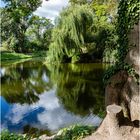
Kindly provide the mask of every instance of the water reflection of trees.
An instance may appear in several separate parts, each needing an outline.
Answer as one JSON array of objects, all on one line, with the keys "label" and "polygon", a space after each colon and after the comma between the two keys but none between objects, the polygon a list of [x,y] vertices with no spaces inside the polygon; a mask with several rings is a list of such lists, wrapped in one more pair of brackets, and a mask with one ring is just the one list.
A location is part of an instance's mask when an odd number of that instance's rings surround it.
[{"label": "water reflection of trees", "polygon": [[40,62],[30,61],[22,63],[19,64],[2,67],[3,70],[4,68],[4,73],[5,74],[1,75],[1,93],[4,98],[10,103],[19,103],[21,104],[26,103],[31,104],[38,101],[39,99],[38,95],[51,88],[51,83],[46,81],[47,80],[46,73],[47,72],[48,72],[47,68],[44,66],[42,66]]},{"label": "water reflection of trees", "polygon": [[20,63],[15,65],[5,66],[1,68],[4,69],[4,74],[1,75],[1,92],[5,99],[10,103],[19,103],[21,104],[26,103],[31,104],[39,100],[39,94],[43,93],[51,89],[56,84],[57,95],[61,102],[67,110],[77,115],[82,115],[84,116],[93,113],[102,116],[104,111],[104,93],[102,81],[102,77],[104,70],[103,65],[99,64],[70,64],[52,65],[46,64],[48,65],[44,65],[39,61],[27,61],[29,62]]},{"label": "water reflection of trees", "polygon": [[58,97],[66,109],[71,112],[78,115],[82,115],[84,116],[91,113],[91,112],[95,114],[99,115],[102,117],[104,114],[104,93],[102,81],[102,77],[104,70],[103,65],[97,64],[75,64],[77,65],[71,64],[64,64],[59,66],[53,65],[47,65],[51,72],[51,79],[53,83],[57,85],[57,93]]}]

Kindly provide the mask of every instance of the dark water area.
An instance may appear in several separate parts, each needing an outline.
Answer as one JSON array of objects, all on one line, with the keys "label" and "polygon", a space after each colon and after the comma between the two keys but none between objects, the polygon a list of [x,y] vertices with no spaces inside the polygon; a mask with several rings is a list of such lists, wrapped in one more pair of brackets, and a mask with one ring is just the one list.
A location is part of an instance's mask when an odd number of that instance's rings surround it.
[{"label": "dark water area", "polygon": [[2,64],[0,69],[1,83],[1,95],[0,99],[1,105],[1,130],[8,129],[10,132],[36,134],[46,134],[50,135],[56,132],[60,129],[72,125],[77,124],[98,126],[101,122],[105,115],[105,98],[103,85],[102,80],[103,74],[107,66],[104,64],[65,64],[58,65],[45,63],[41,60],[31,60],[26,62],[14,63],[6,63]]}]

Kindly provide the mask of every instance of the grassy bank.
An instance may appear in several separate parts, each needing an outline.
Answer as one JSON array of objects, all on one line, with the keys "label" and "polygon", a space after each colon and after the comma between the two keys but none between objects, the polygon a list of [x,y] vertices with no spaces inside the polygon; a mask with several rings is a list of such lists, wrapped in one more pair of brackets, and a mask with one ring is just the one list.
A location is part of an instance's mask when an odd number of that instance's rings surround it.
[{"label": "grassy bank", "polygon": [[37,52],[28,54],[18,53],[10,52],[4,51],[6,52],[1,52],[1,58],[0,56],[1,60],[1,61],[12,60],[20,59],[24,59],[38,57],[46,57],[46,52]]},{"label": "grassy bank", "polygon": [[[58,132],[59,133],[55,135],[53,139],[56,140],[79,140],[87,136],[92,134],[92,132],[94,132],[96,128],[91,126],[73,125],[75,126],[71,126],[67,128],[62,129]],[[6,131],[2,131],[0,135],[0,139],[3,140],[28,140],[32,139],[32,136],[29,136],[20,134],[10,133],[11,132],[4,130]],[[41,135],[40,137],[36,137],[35,140],[40,140],[42,139]]]},{"label": "grassy bank", "polygon": [[91,126],[76,125],[72,126],[70,126],[59,131],[58,133],[59,135],[55,137],[55,139],[53,140],[80,140],[87,136],[92,134],[96,129],[95,127]]},{"label": "grassy bank", "polygon": [[30,138],[29,137],[17,134],[11,133],[10,132],[5,130],[6,131],[2,131],[0,135],[0,139],[3,140],[29,140]]}]

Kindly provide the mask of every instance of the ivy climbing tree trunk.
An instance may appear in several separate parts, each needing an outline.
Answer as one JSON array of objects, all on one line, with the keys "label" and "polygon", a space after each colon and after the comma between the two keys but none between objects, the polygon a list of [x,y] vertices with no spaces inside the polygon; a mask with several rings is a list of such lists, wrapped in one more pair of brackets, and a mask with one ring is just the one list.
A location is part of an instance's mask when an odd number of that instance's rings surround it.
[{"label": "ivy climbing tree trunk", "polygon": [[[129,0],[121,0],[119,5],[119,9],[118,13],[119,13],[117,29],[119,37],[118,44],[119,42],[118,51],[118,55],[117,57],[118,61],[115,66],[111,67],[108,72],[106,76],[107,80],[106,85],[106,90],[105,92],[106,96],[107,114],[105,118],[95,133],[91,134],[93,135],[88,137],[84,140],[100,140],[98,139],[105,140],[129,140],[127,139],[134,140],[138,140],[139,138],[139,127],[140,118],[139,114],[140,110],[139,91],[139,77],[140,75],[139,70],[140,66],[139,59],[138,59],[140,54],[138,50],[139,44],[137,40],[139,40],[139,28],[137,28],[139,21],[139,14],[140,4],[138,0],[133,0],[135,1]],[[131,43],[136,46],[130,50],[128,54],[128,48]],[[130,38],[132,32],[134,37],[135,38]],[[136,31],[134,30],[137,29]],[[131,70],[133,69],[134,71]]]}]

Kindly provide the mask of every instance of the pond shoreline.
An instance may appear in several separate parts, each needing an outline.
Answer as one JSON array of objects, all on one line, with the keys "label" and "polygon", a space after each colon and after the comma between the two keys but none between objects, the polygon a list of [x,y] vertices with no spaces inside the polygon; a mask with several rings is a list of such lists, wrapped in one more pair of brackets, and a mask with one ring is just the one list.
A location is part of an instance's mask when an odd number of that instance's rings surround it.
[{"label": "pond shoreline", "polygon": [[45,59],[46,55],[46,52],[45,51],[33,53],[28,54],[20,53],[9,52],[5,51],[7,52],[1,52],[0,58],[2,63],[3,62],[12,60],[16,60],[17,61],[23,59],[30,59],[38,57],[44,57]]}]

